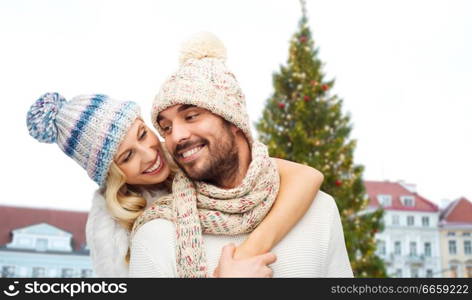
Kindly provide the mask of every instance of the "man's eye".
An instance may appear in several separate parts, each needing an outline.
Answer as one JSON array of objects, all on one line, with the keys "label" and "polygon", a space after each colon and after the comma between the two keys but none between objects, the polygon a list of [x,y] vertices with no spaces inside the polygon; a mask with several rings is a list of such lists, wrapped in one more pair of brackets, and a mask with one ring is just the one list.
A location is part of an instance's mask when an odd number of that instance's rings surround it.
[{"label": "man's eye", "polygon": [[166,133],[169,133],[171,129],[171,126],[161,126],[162,131]]},{"label": "man's eye", "polygon": [[193,115],[188,115],[186,118],[186,120],[191,120],[197,117],[199,114],[191,114]]}]

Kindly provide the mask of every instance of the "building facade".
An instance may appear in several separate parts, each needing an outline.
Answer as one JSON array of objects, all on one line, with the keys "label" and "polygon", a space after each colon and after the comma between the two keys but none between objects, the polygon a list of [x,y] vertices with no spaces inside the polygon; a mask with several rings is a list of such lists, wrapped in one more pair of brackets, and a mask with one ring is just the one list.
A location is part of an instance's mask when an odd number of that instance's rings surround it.
[{"label": "building facade", "polygon": [[385,210],[383,219],[384,230],[376,234],[378,256],[384,260],[388,276],[393,277],[443,277],[441,266],[441,254],[438,225],[439,221],[439,207],[417,193],[414,186],[399,182],[377,181],[365,181],[366,192],[369,197],[369,211],[381,207]]},{"label": "building facade", "polygon": [[94,273],[92,269],[90,257],[85,241],[85,227],[87,216],[87,212],[78,212],[5,206],[0,206],[0,277],[93,277]]},{"label": "building facade", "polygon": [[463,277],[472,278],[472,203],[465,198],[460,198],[450,203],[441,213],[439,226],[441,249],[442,257],[441,261],[442,267],[447,277]]}]

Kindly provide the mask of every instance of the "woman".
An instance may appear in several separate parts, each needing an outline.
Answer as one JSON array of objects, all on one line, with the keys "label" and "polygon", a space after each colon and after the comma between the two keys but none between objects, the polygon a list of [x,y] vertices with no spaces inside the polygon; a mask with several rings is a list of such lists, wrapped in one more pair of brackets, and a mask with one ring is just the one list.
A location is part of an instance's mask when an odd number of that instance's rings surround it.
[{"label": "woman", "polygon": [[[27,115],[27,124],[30,135],[41,142],[57,143],[62,150],[86,170],[90,178],[99,185],[87,225],[87,238],[95,270],[98,276],[128,276],[125,255],[129,246],[128,235],[135,221],[149,204],[164,194],[170,192],[170,182],[173,171],[158,138],[141,120],[139,106],[133,102],[121,102],[102,95],[79,96],[67,102],[63,97],[56,93],[48,93],[39,98],[31,107]],[[281,181],[280,191],[286,191],[279,194],[272,210],[257,228],[237,249],[236,256],[245,257],[257,255],[270,249],[294,226],[308,208],[318,191],[322,181],[322,175],[314,169],[301,165],[296,168],[289,162],[277,160]],[[271,216],[282,212],[288,216],[283,224],[277,223],[276,228],[272,227],[273,221]]]}]

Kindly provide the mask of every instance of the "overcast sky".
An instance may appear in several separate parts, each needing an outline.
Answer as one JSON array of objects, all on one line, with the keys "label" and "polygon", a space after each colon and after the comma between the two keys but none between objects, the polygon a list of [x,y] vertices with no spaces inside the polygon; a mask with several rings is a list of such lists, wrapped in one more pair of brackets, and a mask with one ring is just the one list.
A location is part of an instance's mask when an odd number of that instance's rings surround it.
[{"label": "overcast sky", "polygon": [[[3,107],[0,111],[0,122],[3,141],[0,152],[3,163],[1,204],[70,209],[88,210],[96,186],[86,175],[85,171],[58,149],[57,145],[38,143],[28,135],[24,118],[29,107],[44,92],[57,91],[69,99],[78,94],[102,93],[118,99],[133,100],[141,104],[145,120],[149,121],[151,103],[163,80],[178,67],[178,50],[182,41],[195,32],[210,31],[221,37],[228,50],[228,66],[236,75],[246,95],[249,113],[253,122],[259,119],[266,99],[272,94],[272,73],[287,61],[290,37],[296,31],[301,12],[297,0],[153,1],[47,0],[1,0],[0,5],[0,86]],[[472,1],[323,1],[307,0],[310,25],[328,77],[337,79],[333,92],[344,99],[344,111],[350,113],[353,126],[352,137],[358,140],[354,161],[365,166],[364,180],[403,180],[417,185],[419,193],[436,203],[445,198],[452,199],[465,196],[472,201],[472,57]]]}]

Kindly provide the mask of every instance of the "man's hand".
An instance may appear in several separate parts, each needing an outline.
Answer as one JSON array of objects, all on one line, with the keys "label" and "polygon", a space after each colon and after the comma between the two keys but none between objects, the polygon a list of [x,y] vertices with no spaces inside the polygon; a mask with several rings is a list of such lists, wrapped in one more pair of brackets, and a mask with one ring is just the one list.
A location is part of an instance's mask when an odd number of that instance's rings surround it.
[{"label": "man's hand", "polygon": [[234,278],[239,277],[256,277],[269,278],[273,276],[273,270],[267,266],[277,261],[274,253],[268,253],[244,259],[235,259],[234,255],[236,248],[234,244],[230,244],[223,247],[221,256],[218,265],[213,274],[214,277],[230,277]]}]

